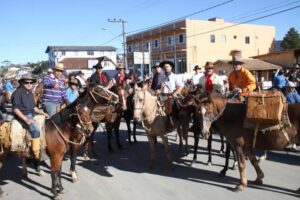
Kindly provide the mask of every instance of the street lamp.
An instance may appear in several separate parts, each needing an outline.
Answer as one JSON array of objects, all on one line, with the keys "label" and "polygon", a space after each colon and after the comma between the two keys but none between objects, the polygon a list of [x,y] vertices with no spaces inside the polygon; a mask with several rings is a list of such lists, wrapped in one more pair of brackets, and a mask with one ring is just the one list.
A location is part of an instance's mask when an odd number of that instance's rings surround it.
[{"label": "street lamp", "polygon": [[103,31],[107,31],[112,35],[115,37],[118,37],[118,40],[122,42],[122,39],[121,41],[120,36],[123,34],[120,34],[118,35],[113,32],[109,29],[104,27],[101,27],[102,32]]}]

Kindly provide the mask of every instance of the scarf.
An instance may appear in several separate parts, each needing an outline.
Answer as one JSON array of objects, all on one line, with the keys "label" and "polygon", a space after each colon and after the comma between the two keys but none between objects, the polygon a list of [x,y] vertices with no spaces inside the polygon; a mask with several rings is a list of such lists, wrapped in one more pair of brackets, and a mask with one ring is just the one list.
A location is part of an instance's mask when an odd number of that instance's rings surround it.
[{"label": "scarf", "polygon": [[103,73],[99,73],[97,74],[100,79],[101,83],[107,83],[107,79],[105,75]]},{"label": "scarf", "polygon": [[119,76],[119,84],[123,84],[124,80],[124,78],[125,78],[123,73],[120,73]]},{"label": "scarf", "polygon": [[211,78],[213,74],[209,75],[205,75],[206,80],[205,91],[210,92],[212,92],[213,88],[212,78],[211,80]]}]

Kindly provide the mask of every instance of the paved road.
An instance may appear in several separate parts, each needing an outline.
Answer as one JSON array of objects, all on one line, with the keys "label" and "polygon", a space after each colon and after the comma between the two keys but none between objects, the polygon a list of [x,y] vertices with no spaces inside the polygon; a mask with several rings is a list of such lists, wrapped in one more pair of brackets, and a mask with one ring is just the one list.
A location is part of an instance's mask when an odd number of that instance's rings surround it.
[{"label": "paved road", "polygon": [[[216,135],[213,144],[214,153],[212,166],[206,166],[207,156],[205,151],[206,141],[201,139],[198,160],[199,162],[193,167],[189,167],[192,155],[186,156],[177,152],[178,146],[174,140],[174,134],[169,135],[170,147],[173,157],[175,170],[172,172],[168,170],[161,143],[156,144],[157,159],[154,170],[148,170],[148,143],[143,131],[139,128],[138,137],[139,143],[130,145],[125,141],[126,137],[125,131],[122,134],[123,149],[116,149],[114,154],[107,153],[106,144],[106,136],[101,133],[97,134],[95,147],[100,159],[97,161],[84,161],[81,155],[78,159],[77,171],[79,172],[79,181],[72,184],[69,173],[69,161],[63,162],[63,185],[69,191],[63,195],[63,199],[84,199],[95,200],[93,199],[110,200],[114,199],[123,200],[179,200],[186,199],[191,200],[208,199],[229,199],[233,200],[238,199],[248,200],[257,199],[269,199],[276,200],[299,199],[300,196],[294,193],[294,190],[300,187],[300,154],[288,152],[270,152],[268,156],[269,160],[262,162],[261,166],[265,174],[264,185],[258,186],[251,184],[242,192],[236,193],[231,190],[239,180],[239,171],[229,170],[227,177],[222,178],[217,176],[224,162],[224,158],[218,153],[219,147],[219,137]],[[11,156],[8,159],[0,174],[1,185],[3,190],[9,194],[2,199],[18,200],[49,199],[52,195],[50,192],[51,181],[48,166],[43,167],[46,173],[46,177],[41,177],[37,176],[34,170],[30,169],[29,179],[22,179],[20,160]],[[247,171],[250,180],[255,180],[255,173],[253,168],[249,167]],[[193,137],[189,136],[190,150],[192,152]],[[250,166],[249,161],[246,166]],[[124,130],[124,123],[122,127]]]}]

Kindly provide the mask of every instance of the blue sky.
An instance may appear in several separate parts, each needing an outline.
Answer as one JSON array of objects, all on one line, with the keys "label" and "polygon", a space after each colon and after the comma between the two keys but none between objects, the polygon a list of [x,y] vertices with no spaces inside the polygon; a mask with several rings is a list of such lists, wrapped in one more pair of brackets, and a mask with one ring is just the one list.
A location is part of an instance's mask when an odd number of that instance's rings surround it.
[{"label": "blue sky", "polygon": [[[45,49],[49,45],[100,45],[106,42],[121,33],[121,24],[110,23],[106,20],[109,18],[124,19],[129,22],[126,25],[126,31],[131,31],[155,25],[185,16],[186,15],[227,1],[225,0],[135,0],[50,0],[0,0],[0,66],[2,61],[8,60],[16,64],[19,63],[34,62],[48,59]],[[300,0],[233,0],[232,2],[211,10],[200,13],[188,18],[206,20],[213,17],[220,17],[225,19],[225,21],[241,22],[289,8],[300,5]],[[300,33],[300,8],[299,8],[250,23],[256,24],[271,25],[276,27],[276,39],[281,40],[290,27],[295,27]],[[122,52],[121,38],[112,41],[105,45],[111,45],[117,47],[119,52]],[[103,27],[107,29],[106,31],[102,30]]]}]

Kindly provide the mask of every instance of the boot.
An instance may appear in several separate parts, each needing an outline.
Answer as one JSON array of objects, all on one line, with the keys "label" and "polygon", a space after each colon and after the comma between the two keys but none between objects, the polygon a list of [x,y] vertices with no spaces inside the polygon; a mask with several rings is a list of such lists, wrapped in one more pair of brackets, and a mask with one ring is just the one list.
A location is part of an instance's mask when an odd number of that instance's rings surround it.
[{"label": "boot", "polygon": [[35,159],[39,160],[40,156],[40,138],[33,138],[32,141],[32,149],[34,156]]}]

